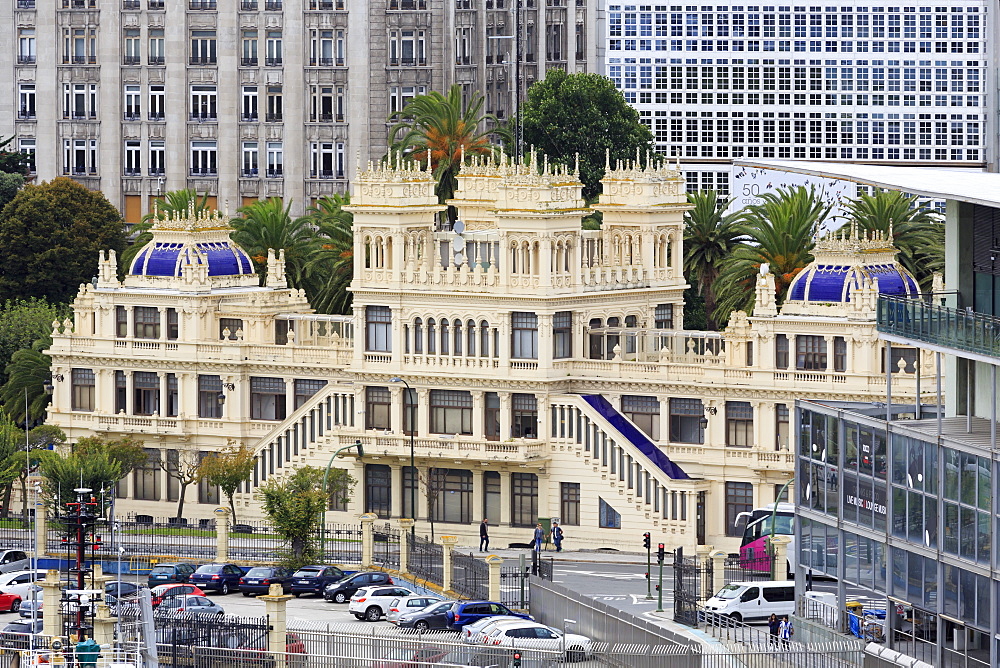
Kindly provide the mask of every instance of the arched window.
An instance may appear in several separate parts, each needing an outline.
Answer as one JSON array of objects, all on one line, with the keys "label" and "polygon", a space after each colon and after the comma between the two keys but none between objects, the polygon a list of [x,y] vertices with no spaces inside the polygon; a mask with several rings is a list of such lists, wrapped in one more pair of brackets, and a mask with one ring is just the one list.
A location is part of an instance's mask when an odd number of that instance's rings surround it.
[{"label": "arched window", "polygon": [[453,323],[453,353],[457,356],[462,354],[463,335],[462,334],[462,321],[457,319]]},{"label": "arched window", "polygon": [[422,354],[424,349],[423,336],[423,326],[422,319],[418,317],[415,320],[413,326],[413,349],[415,354]]},{"label": "arched window", "polygon": [[441,321],[441,342],[440,351],[442,355],[449,355],[449,322],[446,318]]},{"label": "arched window", "polygon": [[466,340],[467,338],[466,353],[467,356],[475,356],[476,352],[476,324],[474,320],[469,320],[466,324]]},{"label": "arched window", "polygon": [[427,350],[428,354],[436,354],[436,333],[437,335],[435,319],[429,317],[427,324]]},{"label": "arched window", "polygon": [[490,346],[489,323],[483,319],[480,323],[480,357],[489,357]]}]

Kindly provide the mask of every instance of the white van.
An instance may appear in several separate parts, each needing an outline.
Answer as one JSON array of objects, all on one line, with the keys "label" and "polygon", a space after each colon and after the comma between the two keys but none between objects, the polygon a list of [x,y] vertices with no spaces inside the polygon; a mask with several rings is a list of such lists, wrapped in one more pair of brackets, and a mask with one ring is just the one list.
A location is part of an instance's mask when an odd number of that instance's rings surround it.
[{"label": "white van", "polygon": [[728,584],[707,601],[704,607],[706,612],[728,616],[737,621],[766,621],[772,613],[779,617],[793,614],[795,609],[795,581],[760,581],[758,582],[736,582]]}]

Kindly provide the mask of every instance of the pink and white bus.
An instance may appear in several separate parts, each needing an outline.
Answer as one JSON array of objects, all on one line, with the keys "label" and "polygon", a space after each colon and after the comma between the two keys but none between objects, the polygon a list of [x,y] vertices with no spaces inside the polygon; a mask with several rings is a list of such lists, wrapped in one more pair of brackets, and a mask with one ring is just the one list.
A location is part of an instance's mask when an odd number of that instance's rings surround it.
[{"label": "pink and white bus", "polygon": [[759,570],[764,571],[769,569],[768,561],[764,558],[768,553],[768,538],[773,535],[786,535],[790,540],[787,551],[788,572],[793,574],[796,561],[796,548],[794,538],[794,527],[795,505],[790,503],[777,503],[754,509],[748,513],[740,513],[736,519],[736,526],[745,523],[740,549],[741,565],[748,570]]}]

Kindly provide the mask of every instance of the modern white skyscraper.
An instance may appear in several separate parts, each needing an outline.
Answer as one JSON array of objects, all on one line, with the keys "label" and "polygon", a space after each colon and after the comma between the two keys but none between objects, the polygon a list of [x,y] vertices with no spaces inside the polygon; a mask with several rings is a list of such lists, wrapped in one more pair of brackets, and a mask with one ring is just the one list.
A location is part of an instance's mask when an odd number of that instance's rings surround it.
[{"label": "modern white skyscraper", "polygon": [[658,151],[682,157],[689,189],[729,189],[732,159],[791,158],[905,165],[943,165],[982,169],[995,160],[990,100],[995,99],[995,69],[991,66],[988,0],[955,0],[924,3],[871,1],[816,0],[807,5],[756,5],[737,0],[710,5],[608,5],[606,32],[605,70],[653,132]]}]

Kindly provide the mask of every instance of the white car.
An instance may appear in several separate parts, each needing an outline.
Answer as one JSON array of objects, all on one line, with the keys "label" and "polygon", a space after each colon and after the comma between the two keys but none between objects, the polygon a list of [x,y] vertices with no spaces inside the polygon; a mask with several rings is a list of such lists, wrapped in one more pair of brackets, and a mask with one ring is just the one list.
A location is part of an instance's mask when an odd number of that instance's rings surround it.
[{"label": "white car", "polygon": [[410,612],[417,612],[431,605],[440,601],[440,597],[427,595],[414,595],[407,597],[400,597],[391,601],[386,613],[386,621],[393,624],[397,624],[400,617],[404,614]]},{"label": "white car", "polygon": [[377,621],[386,614],[393,600],[414,595],[411,590],[395,585],[383,585],[366,587],[359,589],[350,600],[348,610],[360,620]]},{"label": "white car", "polygon": [[462,642],[469,643],[479,644],[484,633],[496,627],[514,623],[527,621],[520,618],[509,616],[491,616],[479,620],[462,628],[461,634]]},{"label": "white car", "polygon": [[46,576],[47,571],[42,569],[26,570],[0,574],[0,591],[7,593],[13,593],[19,595],[23,600],[28,598],[28,593],[32,586],[32,583],[39,580],[43,580]]},{"label": "white car", "polygon": [[592,655],[592,641],[585,636],[574,634],[566,634],[564,639],[563,632],[536,622],[521,620],[517,622],[488,627],[479,634],[481,644],[514,648],[565,651],[567,662],[576,662],[585,660]]}]

